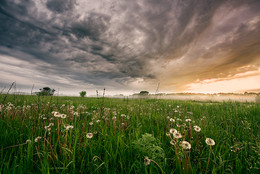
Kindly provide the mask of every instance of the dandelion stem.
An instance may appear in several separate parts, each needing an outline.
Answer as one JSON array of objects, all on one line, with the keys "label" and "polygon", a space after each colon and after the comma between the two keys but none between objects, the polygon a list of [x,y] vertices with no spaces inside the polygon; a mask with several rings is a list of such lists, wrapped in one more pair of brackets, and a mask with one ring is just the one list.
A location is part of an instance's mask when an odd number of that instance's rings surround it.
[{"label": "dandelion stem", "polygon": [[210,145],[209,156],[206,169],[205,174],[207,173],[208,165],[209,167],[210,157],[211,151],[211,147]]},{"label": "dandelion stem", "polygon": [[175,151],[178,162],[180,170],[181,168],[181,164],[180,159],[178,153],[178,149],[177,151],[178,147],[178,144],[176,142]]},{"label": "dandelion stem", "polygon": [[162,174],[166,174],[165,173],[158,163],[151,159],[150,160],[157,165],[160,169],[162,173]]}]

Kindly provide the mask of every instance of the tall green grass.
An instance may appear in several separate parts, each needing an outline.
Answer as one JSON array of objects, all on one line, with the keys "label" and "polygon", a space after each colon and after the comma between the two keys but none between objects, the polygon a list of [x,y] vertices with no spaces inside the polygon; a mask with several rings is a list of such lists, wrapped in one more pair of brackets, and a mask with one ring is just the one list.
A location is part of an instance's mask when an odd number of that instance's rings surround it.
[{"label": "tall green grass", "polygon": [[[260,105],[256,103],[219,102],[203,102],[145,99],[134,99],[130,100],[103,98],[53,97],[21,96],[8,95],[5,101],[1,103],[0,116],[0,173],[124,173],[254,173],[258,173],[260,165],[259,158],[259,152],[260,142],[259,135]],[[191,150],[184,150],[178,143],[178,149],[170,143],[170,139],[166,134],[172,128],[176,129],[184,136],[179,142],[185,140],[191,143]],[[216,144],[211,147],[205,143],[206,138],[212,138]],[[53,111],[67,115],[64,119],[55,117]],[[145,156],[152,160],[150,165],[144,165]],[[193,128],[194,124],[201,128],[201,132],[195,132]],[[54,124],[49,132],[46,128],[50,123]],[[93,133],[93,138],[86,138],[87,133]],[[74,128],[67,131],[65,126],[70,125]],[[37,136],[42,137],[38,142],[34,142]],[[0,95],[0,102],[6,96]],[[169,118],[173,118],[176,122],[170,122]],[[163,151],[165,156],[157,154]],[[192,122],[185,122],[189,118]]]}]

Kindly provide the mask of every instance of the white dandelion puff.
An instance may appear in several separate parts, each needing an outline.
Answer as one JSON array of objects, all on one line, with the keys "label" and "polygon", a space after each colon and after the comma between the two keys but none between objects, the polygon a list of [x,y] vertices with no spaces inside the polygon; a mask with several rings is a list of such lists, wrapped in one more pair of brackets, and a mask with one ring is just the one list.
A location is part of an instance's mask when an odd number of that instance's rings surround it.
[{"label": "white dandelion puff", "polygon": [[69,126],[66,126],[66,130],[68,131],[74,128],[75,127],[71,125],[67,125]]},{"label": "white dandelion puff", "polygon": [[91,139],[93,136],[93,134],[91,133],[87,133],[86,137],[89,139]]},{"label": "white dandelion puff", "polygon": [[175,129],[172,128],[168,131],[172,134],[175,132],[179,132]]},{"label": "white dandelion puff", "polygon": [[176,145],[177,142],[175,140],[171,140],[170,143],[172,145]]},{"label": "white dandelion puff", "polygon": [[170,122],[174,122],[176,121],[172,118],[170,118]]},{"label": "white dandelion puff", "polygon": [[116,120],[117,117],[115,116],[111,118],[114,120]]},{"label": "white dandelion puff", "polygon": [[191,119],[187,119],[184,121],[188,122],[191,122]]},{"label": "white dandelion puff", "polygon": [[151,160],[146,156],[144,159],[144,165],[150,165]]},{"label": "white dandelion puff", "polygon": [[198,126],[194,126],[194,130],[197,132],[200,132],[201,130],[202,129]]},{"label": "white dandelion puff", "polygon": [[43,137],[37,136],[39,137],[36,137],[34,141],[37,142]]},{"label": "white dandelion puff", "polygon": [[183,137],[182,136],[180,133],[176,132],[173,133],[174,138],[178,139]]},{"label": "white dandelion puff", "polygon": [[62,114],[59,116],[63,119],[65,119],[67,117],[66,114]]},{"label": "white dandelion puff", "polygon": [[185,149],[191,149],[191,144],[190,143],[186,141],[182,141],[181,144],[182,148]]},{"label": "white dandelion puff", "polygon": [[206,138],[206,141],[205,141],[207,145],[213,146],[214,144],[215,146],[215,141],[214,140],[210,138]]},{"label": "white dandelion puff", "polygon": [[28,139],[28,141],[27,139],[25,143],[27,144],[31,143],[31,140]]}]

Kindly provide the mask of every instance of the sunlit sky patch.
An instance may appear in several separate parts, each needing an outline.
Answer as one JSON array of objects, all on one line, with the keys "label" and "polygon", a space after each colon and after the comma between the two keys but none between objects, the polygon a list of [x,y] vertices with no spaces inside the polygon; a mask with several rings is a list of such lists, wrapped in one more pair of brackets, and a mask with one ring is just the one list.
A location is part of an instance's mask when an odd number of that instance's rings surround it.
[{"label": "sunlit sky patch", "polygon": [[30,0],[1,0],[0,8],[0,89],[7,89],[14,80],[18,91],[30,92],[33,85],[35,91],[44,86],[48,86],[68,95],[78,95],[79,91],[86,90],[88,94],[95,94],[96,90],[107,89],[107,94],[130,94],[144,90],[154,93],[160,83],[159,92],[198,92],[203,93],[260,91],[260,0],[254,0],[197,0],[159,0],[74,0],[44,0],[40,1]]}]

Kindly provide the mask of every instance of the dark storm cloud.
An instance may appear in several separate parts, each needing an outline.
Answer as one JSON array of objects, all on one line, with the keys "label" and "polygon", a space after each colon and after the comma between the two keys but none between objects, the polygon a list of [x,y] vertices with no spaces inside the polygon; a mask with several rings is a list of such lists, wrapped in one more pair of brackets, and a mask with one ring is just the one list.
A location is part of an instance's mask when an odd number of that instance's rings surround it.
[{"label": "dark storm cloud", "polygon": [[[222,76],[235,75],[237,68],[251,64],[259,64],[260,33],[259,29],[260,25],[260,2],[256,0],[242,1],[221,1],[201,0],[197,1],[165,0],[141,0],[121,1],[113,0],[109,1],[61,0],[35,1],[31,0],[21,1],[2,0],[0,4],[0,55],[13,57],[35,65],[35,71],[39,71],[42,75],[47,74],[49,78],[41,79],[46,82],[50,81],[54,84],[60,85],[64,82],[65,86],[74,86],[68,82],[101,86],[108,86],[128,89],[134,89],[141,85],[154,88],[151,84],[156,84],[160,80],[164,86],[170,85],[171,88],[179,85],[180,87],[199,79],[215,78]],[[51,77],[54,73],[56,79],[61,78],[60,82],[56,82]]]},{"label": "dark storm cloud", "polygon": [[74,23],[71,24],[71,29],[72,33],[76,35],[78,38],[82,38],[87,37],[91,39],[91,40],[98,41],[101,34],[105,32],[107,29],[109,21],[109,16],[101,14],[94,13],[90,13],[88,17],[82,21],[78,21]]},{"label": "dark storm cloud", "polygon": [[47,1],[46,5],[49,10],[59,13],[63,13],[63,12],[72,10],[74,7],[76,3],[76,0],[47,0]]}]

